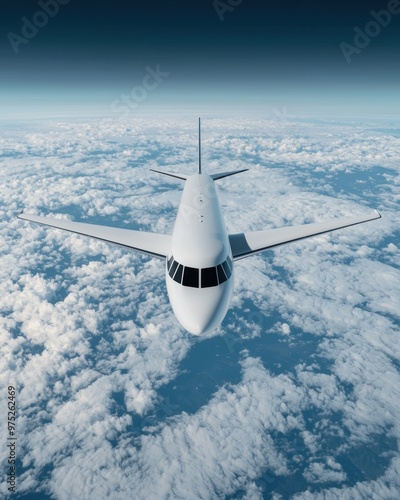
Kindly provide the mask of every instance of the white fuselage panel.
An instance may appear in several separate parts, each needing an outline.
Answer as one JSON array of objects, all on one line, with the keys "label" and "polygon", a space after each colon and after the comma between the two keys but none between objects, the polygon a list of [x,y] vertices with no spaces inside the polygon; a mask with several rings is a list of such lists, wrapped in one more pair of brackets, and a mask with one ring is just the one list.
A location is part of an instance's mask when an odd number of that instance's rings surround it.
[{"label": "white fuselage panel", "polygon": [[[207,333],[219,326],[226,314],[233,290],[233,280],[234,276],[232,268],[228,279],[220,280],[212,286],[207,285],[202,269],[216,268],[229,259],[231,268],[233,266],[231,249],[213,179],[206,174],[195,174],[186,180],[171,240],[171,251],[167,259],[166,280],[169,298],[174,312],[182,326],[191,333],[198,335]],[[168,272],[168,261],[171,257],[184,268],[188,267],[199,271],[199,286],[185,286],[179,273],[179,279],[172,279]]]},{"label": "white fuselage panel", "polygon": [[181,262],[185,261],[185,265],[191,265],[195,267],[207,267],[215,265],[228,254],[230,254],[230,245],[213,180],[207,174],[195,174],[186,180],[172,236],[171,248],[174,258]]}]

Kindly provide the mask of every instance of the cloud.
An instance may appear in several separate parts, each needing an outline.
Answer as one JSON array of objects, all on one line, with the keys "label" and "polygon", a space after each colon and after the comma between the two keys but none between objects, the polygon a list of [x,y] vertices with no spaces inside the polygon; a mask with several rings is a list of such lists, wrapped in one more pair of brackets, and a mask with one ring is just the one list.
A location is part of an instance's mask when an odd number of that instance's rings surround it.
[{"label": "cloud", "polygon": [[[99,457],[98,447],[84,456],[76,449],[73,462],[69,460],[55,473],[54,492],[59,499],[74,496],[80,487],[83,496],[115,494],[117,487],[124,490],[118,498],[128,494],[140,498],[151,496],[159,498],[171,491],[179,498],[203,498],[224,493],[234,492],[237,488],[245,487],[250,479],[254,480],[265,467],[279,476],[288,472],[284,457],[276,448],[270,435],[272,431],[286,432],[301,425],[295,419],[281,413],[281,409],[292,405],[297,407],[301,398],[301,392],[288,377],[272,378],[259,361],[253,358],[244,358],[243,363],[243,380],[239,385],[220,389],[206,407],[193,416],[184,414],[159,427],[158,431],[142,435],[139,439],[128,444],[125,439],[113,451],[103,447]],[[111,455],[112,467],[118,470],[108,470],[108,482],[93,480],[93,475],[100,475],[104,454]],[[76,466],[81,472],[81,483],[66,481],[61,484],[57,479],[70,476]],[[120,468],[116,462],[117,457],[125,454],[125,477],[121,479]]]},{"label": "cloud", "polygon": [[[192,173],[196,170],[197,142],[195,121],[136,119],[128,121],[54,122],[11,129],[0,138],[0,164],[5,180],[1,193],[0,332],[0,387],[17,384],[19,444],[18,492],[37,491],[60,498],[163,498],[211,498],[220,496],[318,498],[395,498],[400,489],[398,441],[400,437],[399,416],[399,299],[397,220],[399,138],[391,136],[389,124],[359,124],[278,122],[256,119],[206,119],[203,132],[206,170],[211,172],[251,166],[250,171],[217,183],[229,232],[319,221],[380,208],[384,217],[379,221],[301,242],[237,262],[233,305],[216,337],[204,340],[192,338],[179,327],[168,304],[161,262],[104,243],[22,222],[14,217],[22,207],[39,213],[171,233],[181,192],[181,184],[147,171],[148,167]],[[197,359],[198,346],[203,346],[208,358]],[[205,366],[198,374],[194,366]]]}]

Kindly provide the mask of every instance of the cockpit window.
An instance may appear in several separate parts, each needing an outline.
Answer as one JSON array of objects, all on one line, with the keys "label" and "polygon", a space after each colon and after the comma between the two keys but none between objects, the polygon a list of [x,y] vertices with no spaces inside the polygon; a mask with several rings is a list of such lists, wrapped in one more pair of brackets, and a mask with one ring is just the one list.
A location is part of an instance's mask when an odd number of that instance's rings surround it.
[{"label": "cockpit window", "polygon": [[187,286],[198,288],[199,286],[199,269],[190,267],[185,267],[184,270],[184,274],[183,278],[182,285]]},{"label": "cockpit window", "polygon": [[176,272],[173,279],[177,282],[180,283],[181,283],[183,271],[183,265],[181,264],[179,264]]},{"label": "cockpit window", "polygon": [[217,268],[218,281],[219,283],[220,284],[226,281],[227,280],[227,276],[226,276],[222,267],[222,265],[218,265]]},{"label": "cockpit window", "polygon": [[203,288],[217,286],[218,284],[216,269],[215,267],[209,267],[211,268],[207,268],[201,269],[201,288]]},{"label": "cockpit window", "polygon": [[231,275],[231,271],[229,266],[227,262],[228,261],[226,261],[222,263],[222,266],[225,273],[228,279]]},{"label": "cockpit window", "polygon": [[213,287],[223,283],[231,277],[232,273],[232,261],[228,255],[227,260],[215,267],[204,268],[200,269],[184,266],[176,261],[171,256],[167,263],[167,268],[169,276],[175,281],[185,286],[197,288],[204,288]]},{"label": "cockpit window", "polygon": [[169,273],[170,276],[173,277],[175,273],[176,269],[178,266],[178,262],[174,261],[173,262],[170,268]]}]

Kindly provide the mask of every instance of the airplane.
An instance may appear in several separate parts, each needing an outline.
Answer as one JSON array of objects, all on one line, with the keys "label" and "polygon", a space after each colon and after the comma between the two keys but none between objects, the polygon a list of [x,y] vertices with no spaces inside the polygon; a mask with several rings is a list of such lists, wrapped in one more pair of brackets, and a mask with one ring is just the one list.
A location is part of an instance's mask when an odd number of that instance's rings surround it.
[{"label": "airplane", "polygon": [[215,186],[215,181],[249,170],[245,169],[224,172],[208,175],[202,171],[201,138],[201,122],[199,117],[198,141],[198,171],[192,175],[149,169],[155,172],[184,181],[184,187],[172,234],[162,234],[77,222],[22,213],[18,215],[20,219],[87,236],[126,247],[153,257],[165,260],[165,272],[167,292],[174,313],[181,326],[193,335],[200,336],[207,335],[222,324],[228,310],[234,287],[234,263],[238,260],[288,243],[381,218],[378,211],[366,215],[315,223],[256,231],[249,231],[227,234]]}]

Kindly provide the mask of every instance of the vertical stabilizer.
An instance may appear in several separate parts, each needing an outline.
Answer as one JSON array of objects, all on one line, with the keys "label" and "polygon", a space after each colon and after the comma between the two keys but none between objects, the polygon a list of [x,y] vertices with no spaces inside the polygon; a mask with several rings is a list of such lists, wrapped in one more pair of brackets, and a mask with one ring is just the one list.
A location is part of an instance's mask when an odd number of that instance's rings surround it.
[{"label": "vertical stabilizer", "polygon": [[201,166],[201,120],[199,116],[199,166],[198,173],[200,174],[202,173]]}]

